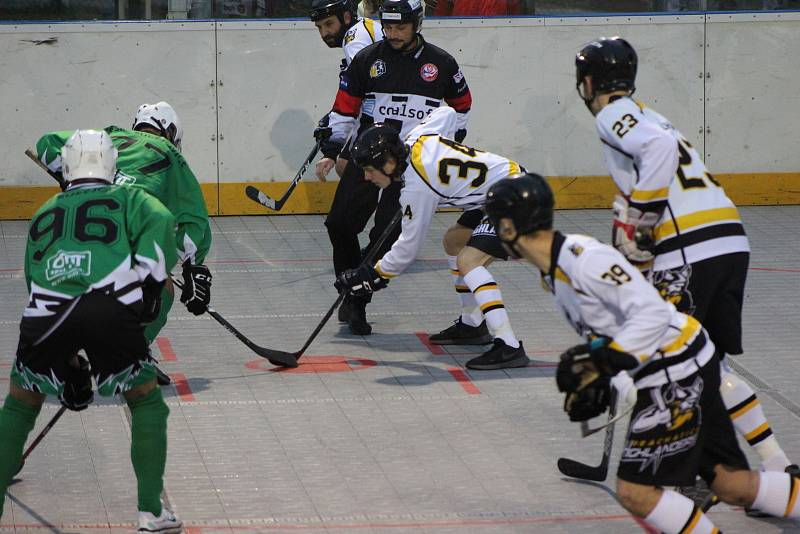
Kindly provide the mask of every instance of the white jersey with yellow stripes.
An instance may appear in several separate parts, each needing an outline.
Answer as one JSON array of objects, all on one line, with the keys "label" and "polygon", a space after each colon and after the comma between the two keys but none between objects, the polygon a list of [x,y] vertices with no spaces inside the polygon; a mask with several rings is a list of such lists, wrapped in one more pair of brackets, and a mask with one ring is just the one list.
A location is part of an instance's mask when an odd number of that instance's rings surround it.
[{"label": "white jersey with yellow stripes", "polygon": [[434,110],[431,114],[412,130],[406,138],[406,144],[409,148],[408,166],[403,176],[404,184],[400,197],[400,203],[403,214],[401,235],[390,250],[375,267],[382,276],[390,278],[403,272],[416,258],[425,238],[429,226],[437,207],[457,207],[468,209],[484,206],[487,191],[493,183],[519,171],[520,165],[502,156],[468,147],[451,140],[456,130],[457,113],[452,108],[444,106]]},{"label": "white jersey with yellow stripes", "polygon": [[604,107],[596,117],[596,126],[602,142],[604,158],[614,182],[632,206],[648,211],[664,210],[655,228],[656,250],[654,270],[669,269],[725,254],[749,251],[749,244],[736,207],[719,184],[707,170],[699,154],[674,126],[663,116],[628,97],[621,97]]},{"label": "white jersey with yellow stripes", "polygon": [[361,18],[358,22],[351,27],[345,34],[343,38],[342,47],[344,51],[344,58],[343,69],[349,65],[353,58],[360,50],[373,43],[383,39],[383,33],[374,20],[367,18]]},{"label": "white jersey with yellow stripes", "polygon": [[711,359],[715,350],[703,327],[695,318],[677,311],[674,305],[662,299],[657,290],[614,248],[588,236],[556,233],[554,237],[551,271],[543,276],[544,285],[554,294],[556,304],[579,335],[587,340],[595,336],[606,336],[612,339],[611,348],[633,355],[640,361],[639,367],[631,372],[637,387],[642,388],[655,386],[690,376]]}]

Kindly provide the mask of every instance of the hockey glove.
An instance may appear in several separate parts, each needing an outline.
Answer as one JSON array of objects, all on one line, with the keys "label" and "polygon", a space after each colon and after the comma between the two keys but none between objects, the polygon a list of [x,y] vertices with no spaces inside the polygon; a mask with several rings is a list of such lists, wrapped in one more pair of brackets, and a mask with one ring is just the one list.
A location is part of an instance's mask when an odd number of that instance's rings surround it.
[{"label": "hockey glove", "polygon": [[212,283],[212,276],[208,268],[203,265],[193,265],[187,260],[183,265],[182,275],[183,275],[184,286],[181,294],[180,301],[185,304],[188,311],[195,315],[200,315],[206,312],[210,301],[210,290]]},{"label": "hockey glove", "polygon": [[654,229],[660,217],[659,213],[652,211],[644,211],[630,206],[626,198],[616,194],[613,206],[614,215],[612,233],[612,242],[615,248],[621,252],[629,261],[635,264],[644,264],[653,260],[655,247]]},{"label": "hockey glove", "polygon": [[82,356],[75,355],[68,367],[69,371],[65,381],[64,387],[59,399],[62,405],[68,409],[74,411],[81,411],[87,408],[93,401],[93,396],[92,383],[89,362]]},{"label": "hockey glove", "polygon": [[467,134],[467,130],[465,129],[460,129],[456,131],[454,135],[454,139],[457,143],[461,143],[465,139]]},{"label": "hockey glove", "polygon": [[143,296],[142,301],[143,305],[143,309],[140,315],[140,321],[144,324],[154,321],[159,316],[161,305],[161,293],[164,286],[164,282],[158,282],[149,275],[145,280],[142,288]]},{"label": "hockey glove", "polygon": [[363,265],[358,268],[347,270],[338,276],[335,286],[340,292],[343,290],[349,290],[352,295],[363,298],[369,297],[372,293],[384,288],[388,285],[389,280],[380,276],[372,265]]}]

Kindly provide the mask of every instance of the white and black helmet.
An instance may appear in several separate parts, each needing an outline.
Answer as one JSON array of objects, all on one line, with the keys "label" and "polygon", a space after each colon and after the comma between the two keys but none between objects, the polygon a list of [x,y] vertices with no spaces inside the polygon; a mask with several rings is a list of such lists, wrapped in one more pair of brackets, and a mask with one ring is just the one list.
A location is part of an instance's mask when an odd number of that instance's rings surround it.
[{"label": "white and black helmet", "polygon": [[61,151],[63,179],[68,182],[84,179],[102,180],[109,183],[113,182],[116,171],[117,149],[113,146],[111,138],[104,130],[77,130],[67,141]]},{"label": "white and black helmet", "polygon": [[153,104],[142,104],[137,111],[134,118],[132,129],[137,131],[143,125],[148,125],[155,128],[180,151],[183,132],[182,126],[177,114],[171,105],[164,101]]},{"label": "white and black helmet", "polygon": [[421,30],[422,23],[424,16],[424,8],[422,0],[384,0],[379,10],[380,20],[382,25],[389,24],[399,24],[412,23],[415,34]]}]

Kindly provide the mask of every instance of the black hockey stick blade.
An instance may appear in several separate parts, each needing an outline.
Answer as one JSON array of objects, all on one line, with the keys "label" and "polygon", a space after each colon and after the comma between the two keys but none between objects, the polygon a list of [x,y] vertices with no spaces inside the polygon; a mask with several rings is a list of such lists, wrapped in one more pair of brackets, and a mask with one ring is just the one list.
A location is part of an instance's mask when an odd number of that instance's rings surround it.
[{"label": "black hockey stick blade", "polygon": [[247,197],[256,202],[272,210],[276,210],[276,204],[275,200],[274,200],[258,189],[256,187],[248,185],[245,190]]},{"label": "black hockey stick blade", "polygon": [[266,207],[275,211],[280,211],[305,173],[308,167],[315,157],[321,146],[321,140],[317,140],[314,146],[293,179],[286,191],[279,200],[275,200],[270,197],[253,186],[247,186],[245,190],[246,195],[252,200]]},{"label": "black hockey stick blade", "polygon": [[605,481],[607,477],[613,443],[615,421],[617,400],[617,394],[616,389],[612,387],[611,394],[608,418],[609,422],[606,427],[602,459],[598,466],[592,466],[567,458],[559,458],[557,462],[557,467],[562,474],[569,477],[600,482]]}]

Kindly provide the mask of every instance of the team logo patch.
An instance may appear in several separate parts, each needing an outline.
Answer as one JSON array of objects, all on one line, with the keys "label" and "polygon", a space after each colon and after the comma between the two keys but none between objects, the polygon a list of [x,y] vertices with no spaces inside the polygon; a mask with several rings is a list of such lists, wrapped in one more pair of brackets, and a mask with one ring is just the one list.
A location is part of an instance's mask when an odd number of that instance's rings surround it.
[{"label": "team logo patch", "polygon": [[386,73],[386,65],[384,61],[378,58],[372,65],[370,69],[370,78],[377,78],[381,76]]},{"label": "team logo patch", "polygon": [[354,40],[356,36],[356,30],[357,29],[353,28],[346,33],[344,39],[344,44],[348,44]]},{"label": "team logo patch", "polygon": [[455,75],[453,75],[453,79],[456,84],[460,83],[464,80],[464,76],[461,70],[459,69]]},{"label": "team logo patch", "polygon": [[132,185],[136,182],[136,178],[128,175],[118,170],[113,181],[117,185],[121,185],[128,186]]},{"label": "team logo patch", "polygon": [[438,67],[431,63],[427,63],[420,68],[420,74],[423,80],[427,82],[431,82],[437,79],[438,75]]},{"label": "team logo patch", "polygon": [[57,284],[68,279],[80,276],[91,276],[91,251],[73,251],[67,252],[60,249],[56,254],[48,259],[45,274],[47,280]]}]

